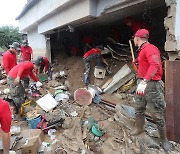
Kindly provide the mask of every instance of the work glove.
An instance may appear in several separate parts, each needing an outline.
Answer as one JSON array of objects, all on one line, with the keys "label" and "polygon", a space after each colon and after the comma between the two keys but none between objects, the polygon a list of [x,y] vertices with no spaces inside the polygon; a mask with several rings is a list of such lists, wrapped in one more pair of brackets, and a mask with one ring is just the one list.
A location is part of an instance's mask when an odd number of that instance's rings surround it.
[{"label": "work glove", "polygon": [[9,154],[16,154],[16,152],[14,151],[9,151]]},{"label": "work glove", "polygon": [[145,90],[147,85],[147,82],[143,80],[138,84],[136,92],[136,94],[142,96],[145,94]]},{"label": "work glove", "polygon": [[36,82],[36,87],[38,88],[42,86],[42,83],[39,81]]}]

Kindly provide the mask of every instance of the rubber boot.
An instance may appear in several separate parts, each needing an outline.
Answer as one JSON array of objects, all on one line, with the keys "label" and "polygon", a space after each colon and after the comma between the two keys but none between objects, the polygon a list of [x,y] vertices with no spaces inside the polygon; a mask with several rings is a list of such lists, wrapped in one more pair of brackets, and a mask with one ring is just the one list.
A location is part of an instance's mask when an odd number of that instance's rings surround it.
[{"label": "rubber boot", "polygon": [[144,126],[145,122],[145,118],[144,115],[137,114],[135,118],[135,121],[136,127],[131,133],[131,135],[135,136],[140,134],[144,132],[145,131]]},{"label": "rubber boot", "polygon": [[167,152],[171,150],[171,145],[169,141],[167,140],[166,133],[166,127],[165,126],[163,127],[159,127],[158,125],[158,129],[160,137],[162,144],[163,149]]}]

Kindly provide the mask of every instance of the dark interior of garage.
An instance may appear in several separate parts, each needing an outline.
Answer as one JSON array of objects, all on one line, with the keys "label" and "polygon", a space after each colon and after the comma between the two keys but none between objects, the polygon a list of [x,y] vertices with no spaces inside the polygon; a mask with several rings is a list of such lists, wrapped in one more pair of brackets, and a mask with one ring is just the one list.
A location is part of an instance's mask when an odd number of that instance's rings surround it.
[{"label": "dark interior of garage", "polygon": [[[101,45],[106,46],[110,42],[107,41],[107,38],[113,38],[113,40],[121,44],[126,44],[129,49],[129,44],[128,42],[134,34],[132,30],[127,26],[123,23],[123,18],[121,18],[122,14],[119,14],[120,18],[118,18],[114,21],[108,20],[111,19],[107,16],[106,22],[102,23],[95,20],[94,22],[75,25],[74,26],[73,32],[70,32],[67,26],[65,26],[62,28],[56,29],[54,34],[51,34],[50,38],[51,46],[51,56],[53,61],[57,56],[63,55],[66,56],[83,56],[84,52],[89,49],[88,48],[84,48],[84,44],[83,40],[87,37],[89,38],[91,43],[91,47],[96,47],[94,46]],[[141,9],[145,11],[143,12],[138,14],[134,14],[130,16],[134,20],[142,21],[150,26],[150,37],[149,42],[155,45],[160,49],[162,56],[167,56],[165,52],[164,51],[164,46],[166,38],[166,31],[164,27],[164,19],[167,15],[167,8],[165,4],[165,2],[162,6],[149,10],[143,8]],[[129,16],[129,14],[126,15],[123,15],[125,19],[125,17]],[[117,52],[121,52],[123,51],[119,51]]]}]

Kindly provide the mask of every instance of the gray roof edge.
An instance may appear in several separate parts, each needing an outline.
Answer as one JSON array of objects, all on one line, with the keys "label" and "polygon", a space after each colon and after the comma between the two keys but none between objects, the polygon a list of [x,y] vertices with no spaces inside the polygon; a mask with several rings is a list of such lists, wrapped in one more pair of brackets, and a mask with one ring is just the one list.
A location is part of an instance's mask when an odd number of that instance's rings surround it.
[{"label": "gray roof edge", "polygon": [[24,7],[21,12],[16,18],[16,20],[19,20],[24,14],[26,12],[38,2],[40,1],[38,0],[29,0]]}]

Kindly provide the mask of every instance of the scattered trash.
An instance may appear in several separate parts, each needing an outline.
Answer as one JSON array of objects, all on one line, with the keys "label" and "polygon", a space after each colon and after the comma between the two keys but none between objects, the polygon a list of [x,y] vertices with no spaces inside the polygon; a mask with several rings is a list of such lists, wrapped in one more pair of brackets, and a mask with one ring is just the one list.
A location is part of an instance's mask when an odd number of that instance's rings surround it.
[{"label": "scattered trash", "polygon": [[55,100],[58,102],[62,101],[64,103],[68,101],[69,100],[69,96],[67,94],[63,93],[57,93],[55,96]]},{"label": "scattered trash", "polygon": [[94,118],[91,116],[88,120],[84,121],[84,125],[86,126],[88,130],[91,130],[92,127],[95,122]]},{"label": "scattered trash", "polygon": [[0,79],[0,84],[4,85],[8,82],[7,81],[6,79],[2,79],[1,81]]},{"label": "scattered trash", "polygon": [[40,73],[39,75],[38,73],[38,78],[40,82],[43,82],[48,80],[48,75],[45,73]]},{"label": "scattered trash", "polygon": [[119,122],[125,126],[126,127],[130,129],[132,129],[135,125],[135,109],[133,107],[120,104],[117,104],[115,108],[116,112],[116,114],[114,116],[115,120]]},{"label": "scattered trash", "polygon": [[60,148],[58,148],[55,150],[56,154],[66,154],[68,153],[64,150],[66,149]]},{"label": "scattered trash", "polygon": [[47,94],[35,102],[41,107],[41,108],[47,112],[51,110],[58,105],[58,102],[49,94]]},{"label": "scattered trash", "polygon": [[41,121],[41,116],[39,116],[33,119],[29,119],[27,118],[28,123],[30,128],[33,129],[37,128],[38,123]]},{"label": "scattered trash", "polygon": [[79,114],[75,111],[74,111],[69,114],[73,117],[75,117]]},{"label": "scattered trash", "polygon": [[57,131],[54,129],[49,129],[48,131],[48,135],[49,135],[51,140],[55,140],[56,136],[56,135],[53,134]]},{"label": "scattered trash", "polygon": [[59,74],[61,77],[65,76],[65,72],[64,71],[60,71]]},{"label": "scattered trash", "polygon": [[98,94],[102,93],[102,90],[98,87],[93,85],[89,85],[88,87],[88,91],[91,93],[92,97],[93,99],[97,93]]},{"label": "scattered trash", "polygon": [[83,105],[88,105],[92,103],[92,95],[91,94],[87,89],[83,88],[81,88],[77,89],[74,93],[74,100],[76,100],[78,104]]},{"label": "scattered trash", "polygon": [[10,89],[7,88],[3,90],[3,93],[6,94],[10,93]]},{"label": "scattered trash", "polygon": [[125,84],[119,89],[118,88],[118,92],[124,92],[128,90],[132,87],[136,80],[135,79],[134,77],[133,79],[132,79]]},{"label": "scattered trash", "polygon": [[[55,95],[59,93],[62,93],[63,91],[64,90],[60,89],[55,91]],[[55,87],[55,89],[56,89],[56,88]]]},{"label": "scattered trash", "polygon": [[93,123],[92,128],[91,130],[93,134],[99,137],[103,136],[103,135],[106,131],[106,130],[101,128],[99,124],[95,123]]},{"label": "scattered trash", "polygon": [[18,135],[21,131],[21,130],[20,126],[11,126],[11,127],[10,131],[11,135]]},{"label": "scattered trash", "polygon": [[105,78],[106,70],[106,68],[99,66],[95,66],[94,71],[94,76],[97,78],[101,79]]}]

